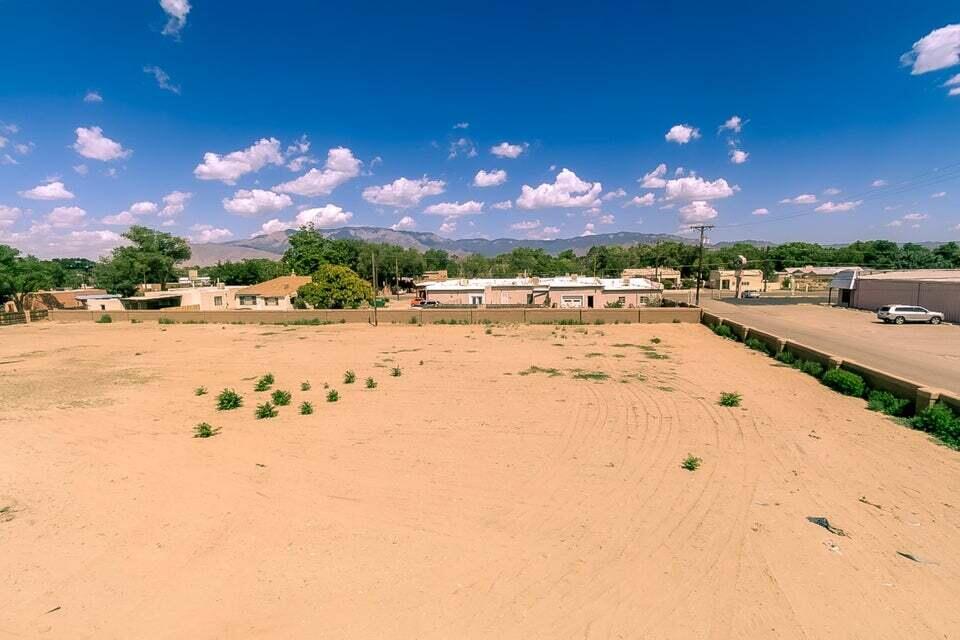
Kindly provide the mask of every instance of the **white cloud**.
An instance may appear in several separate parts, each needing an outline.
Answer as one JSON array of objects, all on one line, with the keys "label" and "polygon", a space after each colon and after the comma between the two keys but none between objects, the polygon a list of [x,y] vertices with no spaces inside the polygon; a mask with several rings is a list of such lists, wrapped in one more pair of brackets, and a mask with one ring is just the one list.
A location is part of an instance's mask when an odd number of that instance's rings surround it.
[{"label": "white cloud", "polygon": [[903,221],[898,219],[890,222],[885,225],[887,227],[899,227],[903,225]]},{"label": "white cloud", "polygon": [[480,169],[475,176],[473,182],[474,186],[481,187],[490,187],[500,185],[507,181],[507,172],[504,170],[493,170],[489,172]]},{"label": "white cloud", "polygon": [[522,209],[530,209],[560,207],[564,208],[577,207],[590,207],[598,204],[598,197],[602,190],[602,184],[598,182],[589,183],[581,179],[573,172],[565,168],[560,171],[553,184],[544,183],[535,188],[523,184],[520,197],[516,201],[517,206]]},{"label": "white cloud", "polygon": [[839,188],[831,187],[826,189],[823,192],[824,195],[831,196],[841,193],[841,191]]},{"label": "white cloud", "polygon": [[538,218],[537,220],[526,220],[514,223],[509,226],[513,230],[532,230],[537,229],[541,227],[541,222]]},{"label": "white cloud", "polygon": [[864,201],[860,200],[854,201],[847,201],[835,203],[831,201],[828,201],[815,208],[815,211],[825,213],[834,213],[851,211],[859,206]]},{"label": "white cloud", "polygon": [[77,138],[72,148],[83,157],[104,161],[110,161],[129,157],[133,151],[124,149],[121,144],[104,136],[100,127],[78,127],[75,131]]},{"label": "white cloud", "polygon": [[19,164],[13,157],[8,154],[4,154],[0,160],[0,164],[11,165],[15,165]]},{"label": "white cloud", "polygon": [[296,226],[312,225],[317,228],[324,228],[346,224],[353,216],[353,212],[345,211],[340,207],[333,204],[328,204],[322,207],[306,209],[298,213],[295,219]]},{"label": "white cloud", "polygon": [[106,216],[101,219],[101,223],[108,225],[128,226],[136,223],[136,218],[130,211],[124,210],[117,214]]},{"label": "white cloud", "polygon": [[615,199],[622,198],[627,196],[627,192],[622,188],[619,188],[614,191],[608,192],[602,196],[601,200],[605,201],[609,201]]},{"label": "white cloud", "polygon": [[291,205],[293,200],[287,195],[274,193],[273,191],[259,189],[247,190],[240,189],[230,198],[223,198],[222,203],[225,210],[236,215],[247,216],[256,216],[267,213],[275,213]]},{"label": "white cloud", "polygon": [[208,224],[194,224],[191,228],[195,233],[190,236],[191,241],[197,243],[205,243],[216,242],[228,239],[234,235],[229,229],[223,228],[216,228]]},{"label": "white cloud", "polygon": [[901,218],[906,221],[917,222],[926,220],[930,217],[926,214],[920,213],[913,212],[915,213],[908,213]]},{"label": "white cloud", "polygon": [[607,225],[615,223],[615,217],[611,214],[606,214],[599,217],[598,219],[598,223]]},{"label": "white cloud", "polygon": [[143,215],[156,213],[158,210],[158,204],[148,201],[140,201],[131,205],[129,209],[134,215]]},{"label": "white cloud", "polygon": [[160,0],[160,5],[163,10],[169,17],[168,21],[162,31],[163,35],[168,35],[178,37],[181,30],[186,25],[187,16],[191,9],[190,1],[186,0]]},{"label": "white cloud", "polygon": [[946,196],[948,194],[944,191],[942,191],[931,194],[930,198],[942,198]]},{"label": "white cloud", "polygon": [[917,75],[950,67],[960,63],[960,24],[950,24],[932,31],[915,43],[910,51],[901,56],[901,62],[906,66],[912,66],[912,74]]},{"label": "white cloud", "polygon": [[769,210],[765,208],[757,208],[752,211],[752,215],[759,216],[769,215]]},{"label": "white cloud", "polygon": [[736,149],[732,149],[729,154],[731,162],[735,164],[742,164],[746,162],[749,156],[749,153],[742,150]]},{"label": "white cloud", "polygon": [[946,87],[960,85],[960,74],[956,74],[950,78],[945,82],[943,86]]},{"label": "white cloud", "polygon": [[595,232],[595,225],[592,223],[586,223],[583,231],[580,235],[583,237],[595,235],[594,230]]},{"label": "white cloud", "polygon": [[675,207],[675,203],[669,203],[659,207],[660,210],[669,210],[674,208]]},{"label": "white cloud", "polygon": [[13,207],[4,205],[0,205],[0,228],[12,226],[15,221],[19,218],[22,213],[21,209],[17,207]]},{"label": "white cloud", "polygon": [[87,175],[89,170],[86,164],[80,164],[73,166],[73,169],[77,174],[82,175]]},{"label": "white cloud", "polygon": [[455,218],[454,220],[446,220],[442,223],[438,229],[438,233],[446,235],[452,234],[457,230],[457,224]]},{"label": "white cloud", "polygon": [[655,196],[651,193],[647,193],[641,196],[636,196],[626,203],[624,206],[638,206],[642,207],[653,206],[655,203]]},{"label": "white cloud", "polygon": [[665,140],[679,144],[684,144],[702,137],[698,129],[686,124],[676,124],[665,134]]},{"label": "white cloud", "polygon": [[11,123],[4,123],[0,120],[0,131],[10,134],[14,134],[19,133],[20,129],[18,125]]},{"label": "white cloud", "polygon": [[46,222],[54,227],[58,228],[62,227],[81,226],[85,221],[86,215],[86,211],[79,207],[72,206],[68,207],[55,207],[46,217]]},{"label": "white cloud", "polygon": [[386,185],[368,187],[363,190],[362,196],[365,200],[374,204],[404,208],[415,206],[425,197],[442,194],[445,190],[445,182],[440,180],[430,180],[426,177],[413,180],[402,177]]},{"label": "white cloud", "polygon": [[719,127],[719,131],[727,130],[731,131],[735,133],[739,133],[742,129],[744,123],[742,119],[737,115],[733,115],[727,120]]},{"label": "white cloud", "polygon": [[492,205],[492,209],[503,210],[507,210],[512,209],[513,204],[509,199],[504,201],[498,202]]},{"label": "white cloud", "polygon": [[780,201],[781,204],[812,204],[818,201],[815,195],[811,194],[802,194],[792,198],[786,198]]},{"label": "white cloud", "polygon": [[154,76],[157,86],[162,89],[169,91],[178,95],[181,93],[181,89],[179,85],[175,85],[170,82],[171,79],[168,73],[158,66],[143,66],[143,72]]},{"label": "white cloud", "polygon": [[546,239],[549,239],[556,236],[560,231],[559,227],[552,226],[546,226],[541,229],[541,233],[540,235]]},{"label": "white cloud", "polygon": [[19,192],[20,196],[28,199],[41,200],[48,200],[71,199],[75,197],[73,193],[66,189],[64,183],[60,181],[54,181],[40,185],[28,190]]},{"label": "white cloud", "polygon": [[355,157],[349,148],[337,147],[328,150],[328,155],[323,169],[318,171],[315,167],[302,176],[291,181],[280,184],[273,187],[274,191],[309,197],[328,195],[340,185],[359,175],[362,162]]},{"label": "white cloud", "polygon": [[455,202],[447,202],[439,203],[426,207],[424,213],[436,215],[443,215],[448,217],[453,217],[472,214],[482,213],[483,209],[484,203],[471,200],[463,203]]},{"label": "white cloud", "polygon": [[948,93],[949,96],[960,96],[960,87],[956,87],[951,89]]},{"label": "white cloud", "polygon": [[873,187],[877,188],[886,186],[888,183],[886,180],[882,179],[876,179],[871,183],[871,187]]},{"label": "white cloud", "polygon": [[288,222],[280,221],[277,217],[269,220],[261,225],[261,233],[268,234],[293,228],[294,228],[293,222]]},{"label": "white cloud", "polygon": [[501,143],[490,148],[490,152],[497,157],[513,159],[518,157],[527,149],[528,145],[527,143],[513,144],[506,142],[501,142]]},{"label": "white cloud", "polygon": [[713,181],[705,180],[697,176],[692,175],[668,180],[665,186],[665,196],[667,200],[708,200],[719,199],[733,196],[740,188],[736,185],[729,185],[725,179],[719,178]]},{"label": "white cloud", "polygon": [[319,161],[312,156],[307,155],[303,155],[294,158],[289,161],[286,166],[291,172],[300,172],[308,165],[315,164]]},{"label": "white cloud", "polygon": [[268,164],[282,165],[284,160],[280,150],[280,142],[274,138],[263,138],[244,150],[231,152],[224,156],[211,152],[204,153],[203,162],[195,167],[194,172],[195,177],[201,180],[218,180],[230,185],[235,184],[236,180],[242,176],[259,170]]},{"label": "white cloud", "polygon": [[0,136],[0,149],[4,148],[7,144],[9,140],[6,138],[2,136]]},{"label": "white cloud", "polygon": [[32,141],[27,143],[19,143],[14,145],[14,149],[18,154],[23,155],[27,155],[32,151],[35,145]]},{"label": "white cloud", "polygon": [[649,173],[645,174],[639,181],[642,187],[650,189],[656,189],[665,187],[666,181],[664,178],[667,172],[667,165],[662,163]]},{"label": "white cloud", "polygon": [[453,159],[460,155],[464,155],[468,157],[476,157],[478,153],[474,144],[470,139],[463,137],[451,142],[448,153],[448,159]]},{"label": "white cloud", "polygon": [[403,216],[399,221],[392,225],[391,224],[391,229],[396,230],[410,230],[416,228],[416,221],[410,216]]},{"label": "white cloud", "polygon": [[678,209],[680,224],[687,225],[706,222],[718,216],[717,211],[705,201],[699,200],[690,203]]},{"label": "white cloud", "polygon": [[455,129],[465,129],[469,127],[470,126],[468,122],[461,122],[456,124],[452,127]]},{"label": "white cloud", "polygon": [[83,101],[87,103],[102,103],[103,99],[99,92],[90,90],[92,91],[88,91],[84,97]]},{"label": "white cloud", "polygon": [[163,197],[164,206],[160,213],[160,217],[171,218],[177,216],[185,210],[186,203],[192,198],[193,194],[189,192],[173,191]]}]

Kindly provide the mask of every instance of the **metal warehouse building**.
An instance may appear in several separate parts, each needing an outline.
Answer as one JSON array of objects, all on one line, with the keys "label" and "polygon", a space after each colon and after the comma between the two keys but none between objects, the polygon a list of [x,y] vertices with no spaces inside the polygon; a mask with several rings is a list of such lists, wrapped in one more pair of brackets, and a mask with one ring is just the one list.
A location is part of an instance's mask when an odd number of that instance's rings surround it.
[{"label": "metal warehouse building", "polygon": [[931,310],[943,312],[947,321],[960,323],[960,270],[920,270],[909,270],[878,272],[850,277],[849,272],[838,274],[831,286],[841,290],[840,302],[855,308],[874,310],[885,305],[897,304],[921,306]]}]

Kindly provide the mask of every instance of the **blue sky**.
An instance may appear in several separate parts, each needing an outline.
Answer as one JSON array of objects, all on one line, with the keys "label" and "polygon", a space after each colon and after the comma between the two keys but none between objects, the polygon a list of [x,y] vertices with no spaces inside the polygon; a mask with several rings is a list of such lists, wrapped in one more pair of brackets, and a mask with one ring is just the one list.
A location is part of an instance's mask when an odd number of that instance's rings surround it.
[{"label": "blue sky", "polygon": [[960,239],[960,94],[960,46],[960,9],[955,2],[806,3],[786,8],[777,3],[698,4],[554,3],[347,3],[156,0],[50,2],[0,0],[6,57],[0,76],[0,241],[40,255],[97,255],[111,248],[131,221],[201,240],[236,239],[309,221],[322,226],[369,225],[431,231],[454,237],[563,237],[623,230],[673,233],[696,221],[714,224],[713,240],[753,239],[843,242],[876,237],[904,241]]}]

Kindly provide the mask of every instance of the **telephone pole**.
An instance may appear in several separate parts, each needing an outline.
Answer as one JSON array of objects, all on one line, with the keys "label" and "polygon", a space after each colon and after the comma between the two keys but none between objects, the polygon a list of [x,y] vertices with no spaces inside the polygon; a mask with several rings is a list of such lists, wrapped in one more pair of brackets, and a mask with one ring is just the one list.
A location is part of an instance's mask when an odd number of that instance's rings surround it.
[{"label": "telephone pole", "polygon": [[695,302],[696,306],[700,306],[700,292],[702,276],[704,242],[704,234],[705,230],[714,228],[714,225],[696,225],[688,227],[691,229],[699,230],[699,249],[698,266],[696,284],[696,293]]},{"label": "telephone pole", "polygon": [[376,256],[375,252],[371,252],[372,262],[372,273],[374,294],[373,301],[373,307],[374,325],[378,327],[377,298],[377,284],[376,261]]}]

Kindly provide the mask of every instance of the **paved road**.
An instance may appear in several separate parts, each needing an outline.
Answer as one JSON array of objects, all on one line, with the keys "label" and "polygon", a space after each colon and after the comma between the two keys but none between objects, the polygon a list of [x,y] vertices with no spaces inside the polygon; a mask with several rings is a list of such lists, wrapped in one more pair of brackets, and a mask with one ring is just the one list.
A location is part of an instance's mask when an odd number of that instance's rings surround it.
[{"label": "paved road", "polygon": [[782,300],[759,300],[732,301],[701,300],[706,310],[784,338],[792,339],[819,349],[932,386],[960,393],[960,325],[887,325],[880,322],[869,312],[804,303],[786,303]]}]

